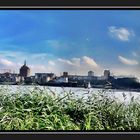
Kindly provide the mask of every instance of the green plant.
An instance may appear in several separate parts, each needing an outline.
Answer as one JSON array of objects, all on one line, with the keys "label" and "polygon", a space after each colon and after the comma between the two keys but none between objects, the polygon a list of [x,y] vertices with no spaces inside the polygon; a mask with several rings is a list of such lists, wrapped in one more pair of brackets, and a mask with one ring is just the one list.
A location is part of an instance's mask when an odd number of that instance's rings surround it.
[{"label": "green plant", "polygon": [[27,88],[24,93],[20,89],[13,92],[13,94],[9,94],[6,88],[2,87],[0,89],[0,130],[94,130],[140,130],[140,104],[134,101],[133,96],[130,103],[126,105],[126,104],[110,99],[106,96],[105,91],[94,94],[85,100],[82,98],[75,98],[71,92],[68,93],[64,91],[64,96],[60,96],[52,92],[45,89],[41,89],[38,87],[34,87],[31,91]]}]

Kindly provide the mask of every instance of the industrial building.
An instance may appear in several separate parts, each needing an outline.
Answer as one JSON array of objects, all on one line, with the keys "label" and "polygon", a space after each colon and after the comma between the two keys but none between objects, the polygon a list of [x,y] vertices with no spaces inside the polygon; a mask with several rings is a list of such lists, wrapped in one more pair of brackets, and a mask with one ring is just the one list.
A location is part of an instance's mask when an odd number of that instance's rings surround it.
[{"label": "industrial building", "polygon": [[44,83],[48,82],[52,80],[56,77],[54,73],[35,73],[35,82],[40,84],[42,83],[46,84]]}]

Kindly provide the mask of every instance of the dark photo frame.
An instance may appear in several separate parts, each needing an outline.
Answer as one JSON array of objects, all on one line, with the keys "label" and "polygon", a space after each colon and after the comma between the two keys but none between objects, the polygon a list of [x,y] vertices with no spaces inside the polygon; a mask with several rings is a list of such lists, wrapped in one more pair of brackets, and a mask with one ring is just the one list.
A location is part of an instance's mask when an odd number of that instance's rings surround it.
[{"label": "dark photo frame", "polygon": [[128,6],[132,7],[133,6],[139,6],[140,4],[139,0],[133,0],[135,1],[129,0],[113,0],[115,1],[108,0],[104,1],[104,0],[93,1],[87,0],[88,1],[82,0],[83,1],[79,0],[75,0],[77,1],[73,0],[69,1],[62,0],[56,1],[58,0],[39,0],[41,1],[35,0],[36,1],[30,0],[26,0],[22,1],[14,0],[13,1],[9,0],[1,0],[0,3],[1,6],[11,6],[9,7],[14,6],[26,6],[26,8],[32,6],[43,6],[41,7],[46,6],[50,6],[48,7],[54,6],[52,7],[57,6],[57,7],[60,6],[67,7],[71,6],[77,8],[77,6],[81,6],[85,7],[86,6],[90,7],[97,6],[95,7],[100,6],[98,7],[105,6],[111,6],[109,7],[116,6],[124,7]]},{"label": "dark photo frame", "polygon": [[[80,2],[78,0],[76,1],[68,1],[68,2],[61,0],[58,3],[58,0],[53,0],[43,1],[45,0],[38,1],[34,1],[34,2],[30,0],[26,1],[20,1],[20,2],[15,0],[11,2],[10,0],[1,1],[0,2],[0,10],[49,10],[140,10],[140,1],[131,1],[126,0],[118,1],[116,0],[112,2],[113,1],[106,1],[102,0],[98,1],[93,1],[89,0]],[[45,132],[40,130],[38,131],[30,131],[26,130],[28,131],[1,131],[0,134],[0,138],[9,138],[18,139],[22,138],[24,139],[28,138],[39,139],[68,139],[66,138],[75,139],[115,139],[113,138],[120,139],[128,138],[133,139],[138,139],[140,134],[139,130],[129,131],[130,130],[122,131],[73,131],[55,131]]]}]

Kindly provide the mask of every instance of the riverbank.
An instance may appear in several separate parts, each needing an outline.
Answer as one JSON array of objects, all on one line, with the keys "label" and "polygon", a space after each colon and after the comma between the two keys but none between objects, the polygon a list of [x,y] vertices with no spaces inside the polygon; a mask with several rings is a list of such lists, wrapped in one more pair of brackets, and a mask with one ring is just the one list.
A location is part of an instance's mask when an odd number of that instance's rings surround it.
[{"label": "riverbank", "polygon": [[[75,88],[79,89],[77,88],[87,89],[83,86],[79,86],[73,85],[73,87],[71,83],[69,86],[66,84],[60,85],[62,84],[54,84],[56,85],[52,84],[54,85],[50,84],[45,84],[47,85],[41,84],[34,84],[36,83],[32,84],[28,84],[22,83],[23,84],[11,83],[2,83],[4,84],[0,83],[0,86],[6,86],[4,85],[9,86],[7,85],[11,86],[9,85],[14,86],[37,86],[48,87],[52,87],[56,88],[54,87],[67,88]],[[102,86],[96,86],[98,87],[94,86],[89,88],[90,89],[96,89],[109,90],[121,92],[127,91],[125,92],[140,92],[140,88],[132,89],[134,88],[121,88],[123,87],[117,88],[112,88],[114,87],[110,88],[112,87],[105,88]]]},{"label": "riverbank", "polygon": [[36,87],[35,86],[32,90],[28,90],[28,92],[24,91],[25,94],[21,94],[23,91],[19,90],[14,91],[13,90],[14,94],[9,94],[6,88],[0,88],[0,130],[43,130],[41,131],[51,130],[96,130],[94,131],[105,130],[103,131],[110,130],[119,130],[123,131],[130,130],[140,130],[140,118],[139,114],[140,110],[140,104],[134,101],[133,96],[129,105],[121,102],[116,102],[114,99],[108,98],[104,92],[95,94],[91,94],[90,98],[85,99],[84,101],[83,97],[79,98],[75,98],[74,93],[69,91],[69,93],[64,91],[63,96],[60,96],[53,91],[50,91]]}]

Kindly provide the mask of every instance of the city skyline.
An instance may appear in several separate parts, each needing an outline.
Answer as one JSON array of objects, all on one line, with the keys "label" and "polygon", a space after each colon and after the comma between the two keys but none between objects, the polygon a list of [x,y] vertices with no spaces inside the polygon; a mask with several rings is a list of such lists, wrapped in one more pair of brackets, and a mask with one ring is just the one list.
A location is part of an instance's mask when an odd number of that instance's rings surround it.
[{"label": "city skyline", "polygon": [[59,74],[64,71],[67,71],[71,74],[84,74],[91,70],[95,72],[96,75],[101,75],[104,69],[109,69],[115,75],[134,75],[140,79],[140,29],[139,25],[140,11],[136,10],[90,10],[25,10],[27,11],[19,10],[0,10],[0,24],[1,28],[0,33],[0,68],[9,68],[14,70],[18,72],[20,67],[22,66],[25,59],[27,60],[27,64],[31,69],[32,74],[39,72],[53,72]]}]

